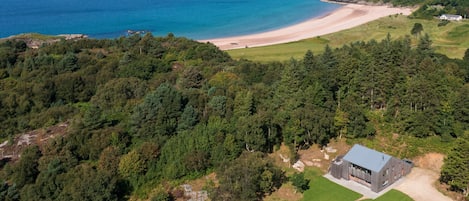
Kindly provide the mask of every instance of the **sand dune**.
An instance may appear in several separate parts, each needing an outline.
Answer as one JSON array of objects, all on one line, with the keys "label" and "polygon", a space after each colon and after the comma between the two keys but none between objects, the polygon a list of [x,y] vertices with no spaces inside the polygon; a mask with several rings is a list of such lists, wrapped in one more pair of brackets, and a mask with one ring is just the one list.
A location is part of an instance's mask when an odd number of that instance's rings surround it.
[{"label": "sand dune", "polygon": [[214,44],[223,50],[251,47],[263,46],[291,42],[336,32],[354,27],[389,15],[398,14],[408,15],[412,13],[412,8],[399,8],[384,6],[375,6],[352,4],[348,4],[324,16],[318,18],[314,18],[298,24],[276,30],[255,34],[241,36],[204,40],[200,40],[200,42],[209,42]]}]

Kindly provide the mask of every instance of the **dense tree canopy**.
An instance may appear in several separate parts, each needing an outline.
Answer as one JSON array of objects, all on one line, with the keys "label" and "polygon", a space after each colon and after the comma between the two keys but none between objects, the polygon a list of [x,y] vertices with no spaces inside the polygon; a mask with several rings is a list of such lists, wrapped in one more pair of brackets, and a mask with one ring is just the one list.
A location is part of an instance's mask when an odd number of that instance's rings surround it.
[{"label": "dense tree canopy", "polygon": [[445,159],[441,174],[440,181],[444,182],[450,185],[450,189],[461,192],[469,199],[469,174],[466,172],[469,172],[469,158],[467,157],[469,154],[469,133],[466,133],[466,135],[458,139],[455,146],[453,147],[451,151]]},{"label": "dense tree canopy", "polygon": [[278,188],[279,188],[284,179],[283,171],[275,167],[258,152],[252,153],[248,152],[244,152],[240,157],[227,164],[222,166],[221,171],[218,173],[220,181],[220,186],[215,189],[210,198],[215,201],[221,200],[225,201],[248,200],[261,200],[265,194],[269,194]]},{"label": "dense tree canopy", "polygon": [[[50,126],[65,121],[72,122],[67,135],[55,138],[39,147],[27,148],[18,162],[5,165],[1,172],[0,198],[7,200],[74,200],[82,198],[90,200],[123,200],[130,194],[143,197],[155,186],[171,180],[197,176],[216,170],[220,184],[212,193],[233,200],[258,200],[278,187],[278,182],[284,180],[283,175],[264,155],[284,143],[294,150],[307,148],[315,144],[325,145],[334,137],[360,138],[364,137],[373,138],[378,132],[373,114],[377,114],[397,133],[423,138],[433,136],[449,141],[462,138],[464,131],[469,129],[469,115],[468,60],[453,59],[434,53],[429,36],[424,34],[415,48],[411,43],[410,37],[394,40],[389,36],[381,41],[355,42],[336,49],[327,46],[323,54],[305,53],[304,59],[283,62],[259,63],[243,60],[235,61],[211,44],[202,44],[183,38],[173,37],[154,37],[150,34],[110,40],[96,40],[62,41],[36,49],[28,49],[22,41],[8,41],[0,44],[0,136],[4,139],[12,138],[17,133]],[[452,170],[459,160],[455,155],[447,158],[451,161],[442,179],[459,190],[466,184],[455,180],[459,173]],[[172,196],[168,188],[161,188],[161,200]]]}]

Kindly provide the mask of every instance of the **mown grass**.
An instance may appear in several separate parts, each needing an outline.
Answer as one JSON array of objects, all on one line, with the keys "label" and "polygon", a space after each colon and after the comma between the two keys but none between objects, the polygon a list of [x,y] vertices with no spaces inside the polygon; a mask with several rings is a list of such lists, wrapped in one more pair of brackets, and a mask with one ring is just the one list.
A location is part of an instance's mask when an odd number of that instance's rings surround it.
[{"label": "mown grass", "polygon": [[[307,168],[305,171],[305,177],[310,180],[310,189],[304,192],[302,201],[354,201],[362,197],[362,195],[339,185],[329,180],[322,176],[320,170],[312,168]],[[395,189],[392,189],[376,199],[374,201],[414,201],[409,196]],[[368,201],[373,201],[370,199],[365,199]]]},{"label": "mown grass", "polygon": [[[362,197],[362,195],[358,193],[348,189],[329,180],[322,176],[323,173],[319,169],[315,168],[306,168],[304,174],[305,172],[305,178],[310,180],[310,189],[309,189],[303,193],[303,198],[301,199],[297,196],[285,196],[287,195],[280,196],[274,193],[274,194],[267,196],[265,200],[272,201],[286,201],[284,200],[294,201],[298,200],[305,201],[354,201]],[[395,189],[391,189],[391,190],[374,200],[376,201],[414,201],[409,196]],[[290,193],[293,193],[294,188],[289,181],[288,183],[284,184],[283,188],[287,188]],[[364,199],[367,201],[374,201],[371,199]],[[295,195],[300,193],[296,192]],[[286,192],[284,189],[284,193]]]},{"label": "mown grass", "polygon": [[341,186],[321,176],[320,170],[309,168],[305,170],[305,177],[310,180],[310,189],[304,192],[302,201],[353,201],[363,196],[360,194],[355,192]]},{"label": "mown grass", "polygon": [[288,60],[291,58],[299,59],[303,57],[307,50],[310,50],[314,52],[322,52],[325,46],[330,43],[330,41],[321,37],[312,38],[299,41],[276,45],[262,47],[246,48],[242,49],[230,50],[228,52],[233,58],[238,59],[245,59],[257,61],[279,61]]},{"label": "mown grass", "polygon": [[392,189],[383,195],[376,199],[374,200],[377,201],[412,201],[414,200],[407,195],[397,190]]},{"label": "mown grass", "polygon": [[[424,29],[422,34],[428,33],[433,42],[433,46],[438,53],[444,54],[451,58],[462,58],[466,49],[469,48],[469,41],[467,35],[469,32],[469,21],[457,22],[451,22],[444,26],[438,26],[439,20],[433,20],[411,19],[405,16],[399,15],[392,15],[354,28],[322,36],[290,43],[262,47],[238,49],[226,51],[234,58],[238,59],[242,58],[251,60],[264,62],[273,61],[283,61],[292,58],[301,59],[307,50],[311,50],[316,54],[321,53],[326,45],[333,47],[338,47],[358,41],[381,40],[385,38],[389,32],[392,39],[402,38],[409,34],[415,23],[421,23]],[[418,41],[418,36],[411,36],[413,45],[416,45]]]},{"label": "mown grass", "polygon": [[[374,201],[412,201],[414,200],[407,195],[397,190],[393,189],[392,189],[376,199]],[[366,199],[362,201],[373,201],[372,199]]]}]

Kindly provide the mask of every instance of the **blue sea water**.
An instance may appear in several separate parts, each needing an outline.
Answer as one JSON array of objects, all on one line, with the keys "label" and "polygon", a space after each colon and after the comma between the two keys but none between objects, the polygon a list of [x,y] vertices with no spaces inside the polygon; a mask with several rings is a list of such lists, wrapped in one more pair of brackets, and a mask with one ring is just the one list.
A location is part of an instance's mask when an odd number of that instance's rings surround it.
[{"label": "blue sea water", "polygon": [[82,33],[94,38],[112,38],[125,35],[127,30],[147,30],[158,36],[164,36],[171,32],[178,36],[183,36],[195,39],[205,39],[255,33],[276,29],[297,23],[313,17],[320,16],[337,9],[341,5],[325,3],[318,0],[97,0],[0,0],[0,38],[21,33],[27,33],[34,32],[53,35],[68,33]]}]

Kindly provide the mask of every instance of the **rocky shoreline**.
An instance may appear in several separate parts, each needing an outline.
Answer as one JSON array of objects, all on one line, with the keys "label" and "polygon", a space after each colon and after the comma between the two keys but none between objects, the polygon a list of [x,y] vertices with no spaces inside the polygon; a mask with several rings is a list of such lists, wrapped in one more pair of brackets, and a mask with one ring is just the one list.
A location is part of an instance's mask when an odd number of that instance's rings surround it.
[{"label": "rocky shoreline", "polygon": [[26,33],[28,34],[24,34],[14,35],[6,38],[0,39],[0,41],[7,40],[13,40],[24,41],[29,48],[37,49],[38,48],[45,44],[50,44],[58,42],[62,40],[79,40],[88,38],[88,35],[82,34],[69,34],[49,35],[45,35],[34,33]]},{"label": "rocky shoreline", "polygon": [[65,40],[83,39],[88,38],[88,35],[82,34],[60,34],[56,36],[61,37],[65,37]]}]

